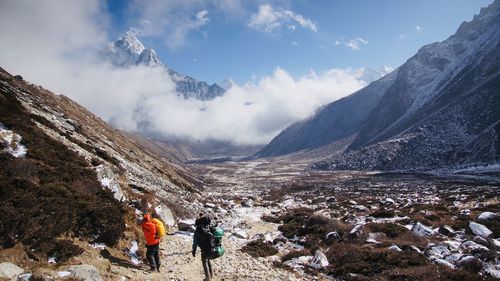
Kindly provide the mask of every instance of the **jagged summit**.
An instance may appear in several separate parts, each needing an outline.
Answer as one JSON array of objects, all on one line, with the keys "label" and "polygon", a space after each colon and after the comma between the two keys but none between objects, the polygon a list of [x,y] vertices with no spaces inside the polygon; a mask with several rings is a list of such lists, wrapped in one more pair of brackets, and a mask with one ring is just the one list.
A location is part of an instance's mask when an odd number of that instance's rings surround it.
[{"label": "jagged summit", "polygon": [[127,67],[141,65],[152,67],[163,67],[176,84],[176,88],[179,94],[185,98],[192,98],[202,100],[210,100],[216,97],[221,96],[225,93],[225,90],[215,83],[211,85],[203,81],[199,81],[189,76],[177,72],[171,69],[159,58],[154,49],[146,48],[137,37],[135,31],[129,30],[119,37],[119,39],[109,44],[104,52],[104,57],[117,67]]}]

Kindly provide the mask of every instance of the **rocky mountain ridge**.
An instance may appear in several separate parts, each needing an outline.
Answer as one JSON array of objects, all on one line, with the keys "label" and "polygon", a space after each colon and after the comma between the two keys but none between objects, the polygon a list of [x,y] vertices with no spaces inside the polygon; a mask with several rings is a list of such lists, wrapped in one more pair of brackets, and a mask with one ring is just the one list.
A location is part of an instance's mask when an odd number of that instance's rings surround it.
[{"label": "rocky mountain ridge", "polygon": [[[351,137],[353,141],[341,151],[330,152],[337,155],[315,166],[322,169],[373,169],[386,170],[425,169],[450,166],[497,163],[500,159],[500,146],[496,145],[498,137],[494,125],[500,118],[499,82],[500,24],[500,1],[495,1],[472,20],[461,25],[456,34],[444,41],[425,46],[414,56],[392,73],[349,96],[326,106],[309,119],[290,126],[256,155],[263,157],[281,155],[301,150],[314,149]],[[472,151],[483,151],[479,155]],[[493,141],[485,140],[486,136]]]},{"label": "rocky mountain ridge", "polygon": [[171,69],[159,58],[154,50],[150,48],[146,48],[136,36],[135,31],[129,30],[122,35],[119,39],[109,44],[103,53],[104,58],[110,60],[113,65],[120,67],[127,67],[137,65],[143,65],[151,67],[160,67],[165,69],[175,84],[178,92],[185,98],[192,98],[202,100],[210,100],[223,95],[226,91],[215,83],[210,85],[203,81],[199,81],[187,75],[181,74]]}]

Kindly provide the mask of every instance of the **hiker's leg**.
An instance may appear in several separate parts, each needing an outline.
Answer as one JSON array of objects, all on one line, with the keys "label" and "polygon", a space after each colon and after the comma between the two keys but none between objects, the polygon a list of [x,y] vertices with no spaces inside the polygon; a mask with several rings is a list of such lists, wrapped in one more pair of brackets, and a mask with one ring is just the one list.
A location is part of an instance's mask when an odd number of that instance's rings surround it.
[{"label": "hiker's leg", "polygon": [[159,255],[159,244],[158,244],[153,247],[155,247],[154,252],[154,259],[156,266],[156,268],[159,272],[160,268],[160,264],[161,266]]},{"label": "hiker's leg", "polygon": [[209,268],[210,277],[213,278],[214,274],[213,273],[212,266],[210,260],[211,259],[207,259],[208,268]]},{"label": "hiker's leg", "polygon": [[202,262],[205,276],[205,280],[210,280],[210,275],[207,263],[208,263],[208,259],[206,257],[203,253],[202,251],[201,256]]},{"label": "hiker's leg", "polygon": [[154,246],[151,246],[147,245],[147,249],[146,256],[149,264],[152,270],[155,270],[156,268],[155,264],[156,265],[154,257]]}]

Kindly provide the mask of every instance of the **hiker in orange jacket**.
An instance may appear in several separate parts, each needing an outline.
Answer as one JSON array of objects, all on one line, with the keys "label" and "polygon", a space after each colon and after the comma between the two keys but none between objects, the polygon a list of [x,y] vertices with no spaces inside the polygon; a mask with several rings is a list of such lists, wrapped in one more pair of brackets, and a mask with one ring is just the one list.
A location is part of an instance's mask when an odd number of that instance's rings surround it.
[{"label": "hiker in orange jacket", "polygon": [[151,268],[151,271],[156,271],[160,272],[159,246],[160,240],[158,237],[156,228],[155,224],[151,220],[151,216],[149,213],[145,213],[142,225],[142,229],[146,239],[146,245],[147,249],[146,256]]}]

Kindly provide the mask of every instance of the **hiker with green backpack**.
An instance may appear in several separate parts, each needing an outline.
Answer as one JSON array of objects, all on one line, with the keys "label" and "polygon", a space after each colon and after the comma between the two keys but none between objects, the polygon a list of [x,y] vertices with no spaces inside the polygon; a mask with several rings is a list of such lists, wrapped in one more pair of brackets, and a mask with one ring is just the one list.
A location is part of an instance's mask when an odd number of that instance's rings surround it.
[{"label": "hiker with green backpack", "polygon": [[205,275],[205,280],[210,280],[214,276],[211,262],[209,260],[217,258],[224,254],[224,249],[222,246],[222,237],[224,234],[223,230],[215,225],[208,216],[204,216],[201,212],[198,219],[195,222],[196,230],[193,239],[192,254],[195,258],[198,245],[201,251],[201,258],[204,271]]}]

